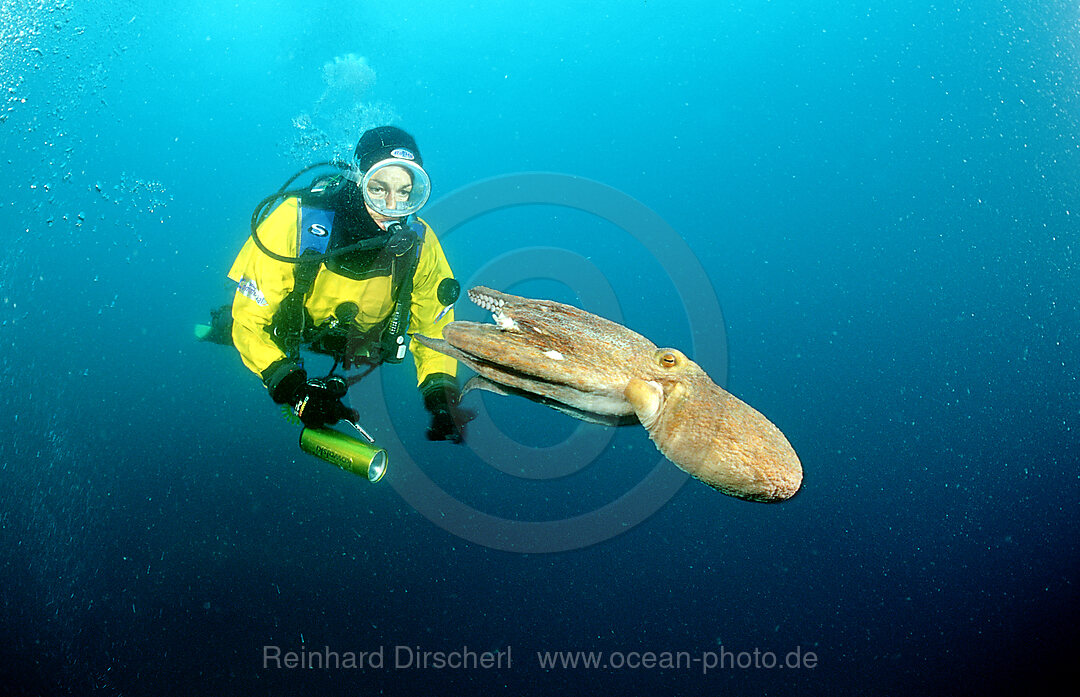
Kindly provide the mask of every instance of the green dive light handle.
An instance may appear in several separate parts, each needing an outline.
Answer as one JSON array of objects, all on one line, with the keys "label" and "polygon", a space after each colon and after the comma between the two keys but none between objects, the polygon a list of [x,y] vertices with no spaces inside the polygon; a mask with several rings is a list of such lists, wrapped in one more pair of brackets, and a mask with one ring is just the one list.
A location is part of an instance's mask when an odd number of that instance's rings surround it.
[{"label": "green dive light handle", "polygon": [[362,476],[372,482],[377,482],[384,476],[388,463],[387,451],[373,444],[329,428],[305,428],[300,433],[300,448],[304,451],[349,472]]}]

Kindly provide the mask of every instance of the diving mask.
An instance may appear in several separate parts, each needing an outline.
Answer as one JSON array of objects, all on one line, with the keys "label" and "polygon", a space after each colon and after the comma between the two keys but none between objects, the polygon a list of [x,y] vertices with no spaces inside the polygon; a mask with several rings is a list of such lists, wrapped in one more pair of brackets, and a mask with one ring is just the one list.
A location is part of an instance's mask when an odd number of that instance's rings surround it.
[{"label": "diving mask", "polygon": [[377,213],[390,218],[405,218],[418,212],[428,200],[430,193],[430,179],[422,167],[413,161],[400,158],[391,158],[376,163],[364,174],[359,183],[366,204]]}]

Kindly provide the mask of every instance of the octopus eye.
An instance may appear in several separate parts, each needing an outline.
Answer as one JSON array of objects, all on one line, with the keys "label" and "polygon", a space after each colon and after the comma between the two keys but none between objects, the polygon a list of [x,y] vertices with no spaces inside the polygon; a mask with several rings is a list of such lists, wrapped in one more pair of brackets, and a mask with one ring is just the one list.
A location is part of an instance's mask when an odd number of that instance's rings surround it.
[{"label": "octopus eye", "polygon": [[659,363],[662,368],[675,368],[678,362],[676,355],[671,352],[665,352],[659,355]]}]

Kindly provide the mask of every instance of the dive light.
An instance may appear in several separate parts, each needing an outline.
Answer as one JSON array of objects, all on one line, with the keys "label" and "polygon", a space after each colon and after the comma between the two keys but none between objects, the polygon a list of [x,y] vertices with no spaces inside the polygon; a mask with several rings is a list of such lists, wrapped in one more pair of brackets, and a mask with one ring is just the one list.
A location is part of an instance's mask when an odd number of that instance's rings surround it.
[{"label": "dive light", "polygon": [[384,475],[388,465],[388,457],[385,450],[374,445],[374,440],[357,424],[348,422],[355,428],[370,442],[365,442],[359,439],[329,428],[303,428],[300,435],[300,448],[304,451],[349,472],[365,477],[371,482],[378,482]]}]

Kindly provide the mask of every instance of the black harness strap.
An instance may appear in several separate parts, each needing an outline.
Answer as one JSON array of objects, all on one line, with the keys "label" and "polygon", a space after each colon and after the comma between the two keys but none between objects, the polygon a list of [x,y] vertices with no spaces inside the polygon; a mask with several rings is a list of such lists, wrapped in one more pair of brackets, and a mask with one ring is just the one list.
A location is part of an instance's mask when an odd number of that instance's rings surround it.
[{"label": "black harness strap", "polygon": [[293,289],[281,302],[278,326],[275,331],[283,340],[283,350],[290,359],[299,361],[299,352],[303,337],[305,321],[305,301],[318,274],[322,255],[315,251],[309,249],[302,254],[296,264]]},{"label": "black harness strap", "polygon": [[411,320],[411,302],[414,276],[419,258],[422,239],[418,239],[416,247],[408,252],[405,256],[394,260],[392,288],[396,290],[393,294],[394,306],[390,315],[385,322],[385,327],[381,340],[382,361],[390,363],[400,363],[404,358],[406,349],[404,338]]}]

